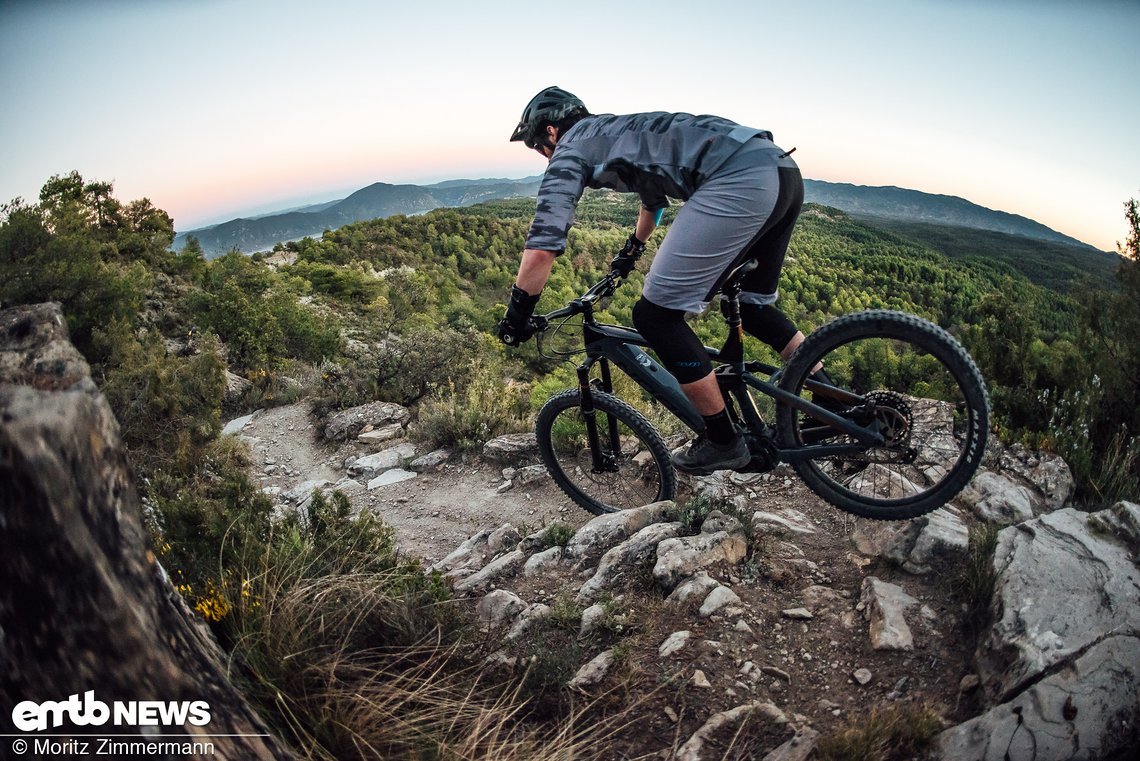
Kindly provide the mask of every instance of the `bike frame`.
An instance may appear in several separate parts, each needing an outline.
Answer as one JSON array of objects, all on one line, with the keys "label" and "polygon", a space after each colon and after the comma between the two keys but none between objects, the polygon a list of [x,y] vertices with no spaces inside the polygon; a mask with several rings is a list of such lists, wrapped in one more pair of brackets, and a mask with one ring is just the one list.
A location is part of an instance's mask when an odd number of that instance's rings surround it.
[{"label": "bike frame", "polygon": [[[771,382],[777,368],[758,361],[745,361],[743,357],[738,305],[731,295],[729,316],[730,338],[723,349],[706,348],[717,367],[715,373],[730,414],[749,433],[770,440],[778,461],[789,463],[830,456],[852,455],[885,443],[881,434],[821,407]],[[619,281],[612,274],[567,306],[544,317],[544,322],[580,314],[583,318],[583,335],[587,357],[577,368],[581,405],[595,472],[612,468],[604,453],[620,451],[616,419],[610,418],[606,432],[610,445],[608,449],[601,447],[593,403],[591,373],[595,365],[600,369],[598,385],[606,394],[613,391],[611,364],[615,365],[697,434],[705,429],[704,419],[691,403],[672,374],[644,350],[649,344],[637,330],[596,322],[593,312],[596,302],[612,293]],[[809,445],[780,449],[765,432],[766,426],[749,391],[749,387],[805,413],[854,439],[854,443]],[[865,402],[863,397],[809,379],[805,386],[852,406]],[[756,376],[756,371],[769,375],[767,380]]]}]

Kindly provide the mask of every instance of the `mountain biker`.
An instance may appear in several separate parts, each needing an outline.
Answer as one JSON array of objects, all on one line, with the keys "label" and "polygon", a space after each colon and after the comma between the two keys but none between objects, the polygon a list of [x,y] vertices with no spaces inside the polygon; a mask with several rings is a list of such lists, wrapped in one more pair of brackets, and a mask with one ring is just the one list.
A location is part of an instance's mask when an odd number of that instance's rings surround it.
[{"label": "mountain biker", "polygon": [[714,116],[659,112],[624,115],[591,115],[581,100],[557,86],[544,89],[528,103],[510,141],[521,141],[549,161],[539,189],[536,209],[506,313],[499,325],[499,338],[515,347],[535,333],[531,317],[556,259],[564,252],[577,204],[586,187],[638,193],[642,203],[634,230],[611,264],[627,277],[661,219],[670,197],[685,201],[654,257],[632,316],[635,325],[706,421],[705,431],[672,459],[678,470],[701,474],[744,467],[751,459],[746,443],[729,418],[706,349],[684,319],[686,312],[701,312],[719,290],[730,269],[751,258],[761,265],[746,276],[740,297],[743,328],[788,359],[805,337],[776,306],[777,282],[792,231],[803,202],[803,179],[793,159],[773,143],[771,133]]}]

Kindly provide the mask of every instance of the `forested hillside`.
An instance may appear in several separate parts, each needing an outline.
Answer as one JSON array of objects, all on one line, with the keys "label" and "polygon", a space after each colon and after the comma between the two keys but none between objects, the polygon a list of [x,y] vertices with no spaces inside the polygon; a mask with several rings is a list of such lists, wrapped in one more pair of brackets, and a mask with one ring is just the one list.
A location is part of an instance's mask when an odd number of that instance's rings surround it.
[{"label": "forested hillside", "polygon": [[417,214],[443,207],[462,207],[492,199],[535,195],[538,184],[537,177],[519,180],[457,180],[425,186],[391,184],[378,182],[356,191],[344,199],[322,204],[248,218],[238,218],[216,225],[179,234],[175,243],[181,247],[190,236],[194,236],[209,259],[235,248],[248,253],[267,249],[279,242],[298,239],[360,220],[380,218],[398,214]]},{"label": "forested hillside", "polygon": [[1098,289],[1113,289],[1117,287],[1116,272],[1122,262],[1119,255],[1095,250],[1083,245],[1031,239],[1023,236],[964,227],[896,220],[874,219],[867,223],[918,242],[952,258],[969,260],[970,267],[1006,267],[1021,274],[1035,284],[1065,293],[1087,286]]},{"label": "forested hillside", "polygon": [[1037,240],[1064,244],[1095,251],[1092,247],[1025,217],[983,207],[960,197],[928,193],[892,186],[868,186],[805,180],[805,195],[807,200],[842,209],[854,215],[876,219],[924,223],[998,232]]},{"label": "forested hillside", "polygon": [[[947,254],[991,256],[1015,267],[1038,283],[1053,286],[1049,279],[1070,277],[1072,269],[1092,268],[1095,277],[1110,277],[1117,264],[1116,257],[1023,217],[982,207],[964,199],[893,187],[873,187],[805,180],[805,197],[808,202],[837,208],[877,226],[909,230],[916,239]],[[401,214],[416,214],[443,207],[463,207],[494,199],[534,197],[541,177],[514,179],[453,180],[425,186],[373,183],[343,199],[244,218],[178,233],[174,244],[181,248],[191,236],[197,238],[208,259],[235,249],[248,253],[266,250],[278,243],[320,234],[349,223]],[[1039,265],[1045,265],[1043,274],[1038,272]]]}]

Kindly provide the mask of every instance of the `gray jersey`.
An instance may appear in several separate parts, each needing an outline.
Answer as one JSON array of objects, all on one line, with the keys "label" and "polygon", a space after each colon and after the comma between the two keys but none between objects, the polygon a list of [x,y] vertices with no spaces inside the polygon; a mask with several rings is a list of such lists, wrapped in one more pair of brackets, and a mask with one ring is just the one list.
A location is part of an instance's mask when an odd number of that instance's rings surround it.
[{"label": "gray jersey", "polygon": [[762,130],[746,127],[717,116],[657,112],[629,115],[596,115],[585,118],[560,137],[538,192],[536,214],[526,242],[526,248],[560,252],[564,250],[568,231],[573,222],[576,207],[586,187],[637,193],[646,209],[656,210],[668,205],[667,196],[685,201],[731,156],[753,137],[760,136],[771,139],[770,134]]}]

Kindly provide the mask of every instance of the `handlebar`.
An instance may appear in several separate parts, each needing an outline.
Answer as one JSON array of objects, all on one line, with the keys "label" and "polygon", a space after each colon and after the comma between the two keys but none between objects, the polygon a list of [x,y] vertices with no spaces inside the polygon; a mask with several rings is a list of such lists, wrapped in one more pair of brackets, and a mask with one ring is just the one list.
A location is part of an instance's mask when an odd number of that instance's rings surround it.
[{"label": "handlebar", "polygon": [[531,318],[537,330],[545,330],[550,322],[583,313],[590,309],[600,300],[613,295],[624,279],[618,270],[614,269],[598,282],[589,288],[586,292],[563,307],[543,315],[536,315]]}]

